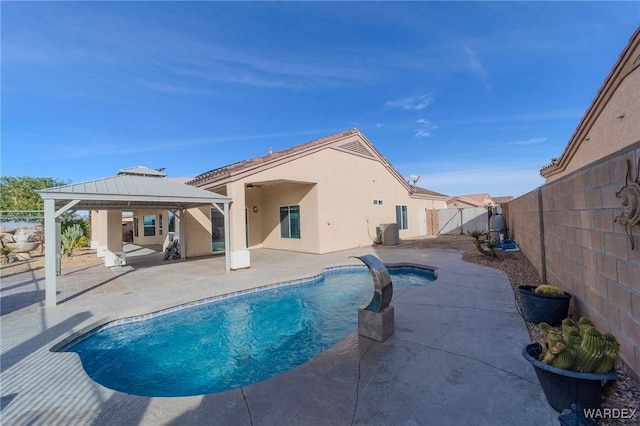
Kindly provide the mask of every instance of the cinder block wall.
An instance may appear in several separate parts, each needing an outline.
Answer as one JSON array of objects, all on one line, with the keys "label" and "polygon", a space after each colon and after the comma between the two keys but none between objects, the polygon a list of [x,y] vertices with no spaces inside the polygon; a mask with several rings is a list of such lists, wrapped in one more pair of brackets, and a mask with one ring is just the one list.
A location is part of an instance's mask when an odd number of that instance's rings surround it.
[{"label": "cinder block wall", "polygon": [[511,201],[507,204],[503,206],[503,213],[507,222],[508,230],[508,234],[519,246],[522,252],[538,272],[541,279],[545,279],[542,244],[544,240],[541,238],[542,230],[540,207],[540,188],[537,189]]},{"label": "cinder block wall", "polygon": [[[624,227],[613,221],[622,211],[622,200],[615,195],[624,185],[627,172],[627,159],[631,160],[631,177],[636,178],[640,149],[640,142],[510,202],[505,210],[511,234],[525,255],[547,282],[572,293],[572,312],[577,315],[589,317],[600,329],[614,333],[621,345],[620,358],[640,377],[640,226],[633,227],[635,250],[631,250],[631,243]],[[542,223],[539,219],[542,210]]]}]

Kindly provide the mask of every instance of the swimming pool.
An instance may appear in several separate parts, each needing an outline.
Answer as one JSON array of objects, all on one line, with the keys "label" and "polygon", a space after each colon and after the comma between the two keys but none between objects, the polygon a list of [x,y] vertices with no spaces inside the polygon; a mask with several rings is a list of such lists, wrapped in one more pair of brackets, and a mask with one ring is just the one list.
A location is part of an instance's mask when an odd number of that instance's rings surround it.
[{"label": "swimming pool", "polygon": [[[372,279],[367,268],[357,266],[328,269],[319,276],[292,284],[286,283],[266,289],[157,313],[141,318],[119,320],[103,325],[64,347],[62,351],[78,353],[87,374],[94,380],[106,387],[133,395],[171,397],[207,394],[229,390],[261,381],[297,367],[335,344],[357,328],[357,308],[370,300],[373,293]],[[435,280],[435,273],[422,267],[388,267],[395,289],[424,285]]]}]

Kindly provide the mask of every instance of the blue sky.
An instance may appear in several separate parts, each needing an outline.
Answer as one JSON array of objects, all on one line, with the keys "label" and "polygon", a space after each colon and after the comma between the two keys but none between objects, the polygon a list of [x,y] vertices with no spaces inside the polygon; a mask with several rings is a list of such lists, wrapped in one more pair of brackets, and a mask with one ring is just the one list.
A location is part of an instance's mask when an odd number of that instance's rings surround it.
[{"label": "blue sky", "polygon": [[113,175],[121,168],[142,165],[154,168],[165,167],[168,177],[191,177],[223,165],[275,151],[355,127],[360,129],[403,176],[422,175],[419,185],[449,195],[484,193],[519,196],[543,184],[539,170],[560,154],[640,21],[640,2],[103,2],[1,2],[2,65],[2,175],[52,177],[73,183]]}]

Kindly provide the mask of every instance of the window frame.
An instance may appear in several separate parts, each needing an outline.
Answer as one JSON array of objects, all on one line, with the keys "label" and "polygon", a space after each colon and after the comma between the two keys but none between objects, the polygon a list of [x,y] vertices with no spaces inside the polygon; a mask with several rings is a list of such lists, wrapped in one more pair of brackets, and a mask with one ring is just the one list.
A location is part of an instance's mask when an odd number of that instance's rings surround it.
[{"label": "window frame", "polygon": [[[155,237],[156,235],[156,227],[157,215],[153,214],[149,214],[151,215],[143,215],[143,236],[146,237]],[[152,223],[150,224],[146,224],[147,220],[145,219],[152,217]],[[147,230],[149,230],[149,234],[148,235]]]},{"label": "window frame", "polygon": [[[282,206],[279,206],[280,230],[280,238],[293,239],[301,239],[301,218],[300,205],[286,205]],[[294,216],[297,212],[297,218]]]}]

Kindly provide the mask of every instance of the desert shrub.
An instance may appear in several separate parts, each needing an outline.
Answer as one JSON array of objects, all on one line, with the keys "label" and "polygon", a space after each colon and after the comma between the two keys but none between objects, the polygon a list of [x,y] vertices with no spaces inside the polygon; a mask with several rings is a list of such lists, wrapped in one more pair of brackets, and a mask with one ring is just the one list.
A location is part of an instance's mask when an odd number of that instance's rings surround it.
[{"label": "desert shrub", "polygon": [[83,235],[83,229],[81,225],[77,223],[65,229],[61,236],[62,250],[62,257],[68,257],[72,255],[74,250],[77,246],[78,241]]},{"label": "desert shrub", "polygon": [[90,243],[89,239],[85,236],[84,235],[79,238],[77,243],[76,246],[78,248],[82,248],[89,247]]}]

